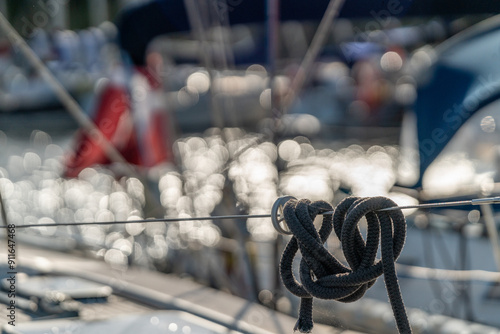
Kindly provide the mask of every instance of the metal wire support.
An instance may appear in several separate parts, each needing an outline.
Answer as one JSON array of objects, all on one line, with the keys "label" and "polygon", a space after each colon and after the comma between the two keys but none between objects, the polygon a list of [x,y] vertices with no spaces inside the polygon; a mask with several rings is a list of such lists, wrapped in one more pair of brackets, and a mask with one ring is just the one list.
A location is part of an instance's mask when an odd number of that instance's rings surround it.
[{"label": "metal wire support", "polygon": [[296,198],[292,196],[284,196],[279,198],[278,198],[273,205],[271,211],[271,219],[273,226],[279,234],[290,235],[293,233],[288,229],[286,229],[281,226],[281,224],[284,220],[283,210],[285,205],[288,201],[292,199],[296,200]]},{"label": "metal wire support", "polygon": [[[273,205],[270,214],[237,215],[217,216],[193,217],[182,217],[184,218],[173,217],[119,221],[82,222],[68,222],[37,224],[30,224],[16,225],[16,228],[49,227],[54,226],[66,226],[97,225],[132,224],[133,223],[178,222],[193,221],[212,220],[235,219],[271,218],[271,222],[278,233],[286,235],[292,234],[287,228],[286,221],[284,225],[283,210],[286,203],[291,199],[296,199],[292,196],[282,196],[277,199]],[[483,198],[459,201],[443,202],[403,206],[397,206],[381,209],[376,211],[386,211],[410,209],[422,209],[471,205],[500,204],[500,197],[493,197],[489,198]],[[317,213],[320,215],[332,215],[333,211]],[[0,225],[0,229],[7,227]]]},{"label": "metal wire support", "polygon": [[[378,212],[398,210],[409,209],[423,209],[444,207],[448,207],[470,205],[477,205],[496,204],[500,203],[500,197],[492,197],[490,198],[483,198],[459,201],[455,201],[421,204],[417,205],[397,206],[377,210]],[[292,234],[289,230],[284,228],[281,223],[284,221],[283,214],[283,208],[288,201],[295,198],[291,196],[284,196],[277,199],[272,208],[271,215],[272,222],[274,227],[278,233],[286,235]],[[328,211],[318,214],[322,215],[330,215],[334,213],[333,211]]]},{"label": "metal wire support", "polygon": [[491,197],[489,198],[483,198],[467,200],[459,201],[442,202],[434,203],[421,204],[417,205],[401,206],[379,210],[380,211],[386,211],[400,209],[415,209],[413,208],[420,209],[429,208],[448,207],[468,205],[473,205],[496,204],[500,204],[500,197]]},{"label": "metal wire support", "polygon": [[331,0],[328,6],[317,30],[302,62],[294,78],[289,91],[285,97],[283,104],[283,108],[284,112],[287,112],[295,99],[299,94],[308,78],[315,60],[319,53],[334,22],[335,17],[338,15],[343,5],[345,0]]}]

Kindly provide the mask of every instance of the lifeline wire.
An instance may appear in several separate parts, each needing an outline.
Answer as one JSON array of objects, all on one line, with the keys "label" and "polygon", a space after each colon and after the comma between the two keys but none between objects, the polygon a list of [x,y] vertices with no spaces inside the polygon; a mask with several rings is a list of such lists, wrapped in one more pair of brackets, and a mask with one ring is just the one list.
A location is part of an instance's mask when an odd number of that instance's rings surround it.
[{"label": "lifeline wire", "polygon": [[[239,219],[262,218],[269,218],[272,216],[269,214],[263,214],[261,215],[236,215],[218,216],[196,217],[174,218],[158,218],[142,220],[115,221],[99,222],[83,222],[53,223],[31,224],[16,225],[16,228],[44,227],[59,226],[70,226],[93,225],[109,225],[120,224],[143,223],[166,222],[183,222],[190,221],[207,220],[230,219]],[[7,228],[4,226],[0,226],[0,228]]]},{"label": "lifeline wire", "polygon": [[285,97],[283,105],[285,112],[289,109],[294,100],[299,94],[310,73],[311,73],[314,62],[318,55],[327,37],[329,32],[335,21],[335,20],[343,6],[345,0],[330,0],[327,8],[308,49],[304,57],[292,82],[290,89]]},{"label": "lifeline wire", "polygon": [[[176,222],[212,220],[235,219],[273,218],[280,213],[273,210],[271,214],[236,215],[215,216],[175,218],[164,218],[144,219],[121,221],[82,222],[45,223],[39,224],[30,224],[16,225],[16,228],[46,227],[59,226],[70,226],[93,225],[107,225],[120,224],[143,223],[166,222]],[[398,206],[393,206],[378,210],[376,211],[387,211],[407,209],[424,209],[442,207],[448,207],[468,205],[475,205],[496,204],[500,204],[500,197],[492,197],[459,201],[430,203],[416,205]],[[319,215],[329,215],[333,214],[333,210],[325,212],[319,213]],[[0,229],[5,229],[7,226],[0,225]],[[290,234],[285,232],[278,230],[279,233],[286,234]],[[284,197],[280,197],[276,202],[280,201]]]}]

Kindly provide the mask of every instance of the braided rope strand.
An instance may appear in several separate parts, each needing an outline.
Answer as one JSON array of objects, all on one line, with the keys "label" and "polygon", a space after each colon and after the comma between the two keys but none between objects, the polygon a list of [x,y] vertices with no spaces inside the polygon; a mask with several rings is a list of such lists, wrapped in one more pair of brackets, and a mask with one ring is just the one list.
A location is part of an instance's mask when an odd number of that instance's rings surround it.
[{"label": "braided rope strand", "polygon": [[[301,298],[298,320],[294,329],[304,333],[310,333],[313,327],[312,310],[314,297],[324,299],[331,299],[343,302],[352,302],[360,299],[375,282],[377,278],[383,274],[386,287],[399,333],[412,333],[400,290],[395,268],[395,263],[403,248],[406,236],[406,222],[401,210],[383,211],[377,210],[397,206],[392,200],[382,197],[361,198],[357,197],[348,197],[337,206],[332,214],[325,214],[319,231],[314,227],[313,220],[319,214],[332,211],[331,205],[323,201],[312,202],[305,199],[288,201],[283,210],[284,219],[293,235],[283,251],[280,263],[280,276],[285,287],[293,294]],[[343,252],[349,266],[345,266],[323,246],[333,229],[341,243]],[[293,260],[299,250],[302,255],[299,267],[300,283],[293,273]],[[366,241],[358,228],[359,222],[364,216],[367,221]],[[379,243],[381,244],[381,259],[376,259]]]}]

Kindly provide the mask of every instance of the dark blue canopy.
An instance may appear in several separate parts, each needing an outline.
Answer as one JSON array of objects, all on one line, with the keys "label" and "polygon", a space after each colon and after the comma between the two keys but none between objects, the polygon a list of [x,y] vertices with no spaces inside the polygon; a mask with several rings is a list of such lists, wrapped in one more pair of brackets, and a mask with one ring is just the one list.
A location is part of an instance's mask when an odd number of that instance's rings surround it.
[{"label": "dark blue canopy", "polygon": [[424,76],[427,80],[418,88],[418,96],[414,109],[416,115],[420,162],[420,175],[417,187],[421,187],[422,177],[426,169],[448,143],[457,131],[476,111],[500,97],[500,17],[496,16],[479,24],[449,40],[436,49],[437,53],[436,61]]},{"label": "dark blue canopy", "polygon": [[[148,44],[156,36],[169,33],[190,30],[185,4],[185,0],[155,0],[130,8],[121,14],[118,20],[119,37],[121,46],[128,52],[135,63],[140,64],[144,62],[144,54]],[[376,29],[383,28],[385,21],[389,16],[442,15],[458,15],[478,13],[500,13],[500,1],[482,0],[469,1],[465,0],[346,0],[340,12],[340,16],[350,18],[361,17],[369,19],[368,29]],[[203,3],[209,4],[210,9],[223,20],[228,18],[228,24],[242,24],[256,22],[264,22],[266,18],[266,0],[209,0]],[[279,16],[281,20],[318,20],[322,18],[330,0],[280,0]]]},{"label": "dark blue canopy", "polygon": [[[153,38],[159,35],[189,30],[190,26],[184,0],[155,0],[129,9],[122,14],[117,23],[119,31],[119,41],[121,45],[130,55],[135,64],[140,64],[144,62],[144,54],[149,43]],[[375,29],[377,25],[382,28],[388,17],[403,15],[410,7],[414,0],[346,0],[340,13],[341,17],[365,17],[373,19],[373,24],[370,29]],[[262,22],[266,21],[266,0],[209,0],[208,3],[213,14],[218,15],[223,23],[233,24],[240,24]],[[280,20],[320,20],[324,14],[330,0],[315,0],[311,1],[297,0],[280,0]],[[223,22],[226,18],[229,22]]]}]

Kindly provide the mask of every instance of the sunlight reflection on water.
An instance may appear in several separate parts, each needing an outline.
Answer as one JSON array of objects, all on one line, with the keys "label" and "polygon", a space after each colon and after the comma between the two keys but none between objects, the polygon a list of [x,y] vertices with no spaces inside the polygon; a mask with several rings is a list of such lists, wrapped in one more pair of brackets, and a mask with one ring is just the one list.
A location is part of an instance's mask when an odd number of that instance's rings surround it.
[{"label": "sunlight reflection on water", "polygon": [[[395,166],[398,156],[398,148],[377,146],[365,148],[355,144],[336,151],[329,149],[317,149],[304,137],[284,140],[276,144],[236,128],[221,130],[212,129],[199,136],[190,136],[177,140],[173,146],[179,166],[160,167],[157,180],[153,182],[157,188],[164,217],[189,217],[243,213],[254,214],[268,214],[276,198],[283,194],[314,200],[324,200],[334,203],[340,187],[350,188],[357,195],[385,195],[395,181]],[[138,220],[146,218],[143,209],[146,203],[146,186],[137,178],[116,178],[112,171],[103,167],[86,168],[76,179],[61,179],[63,147],[53,142],[48,134],[36,130],[32,136],[31,146],[21,154],[17,153],[3,158],[5,162],[0,170],[0,189],[6,201],[9,221],[18,225],[59,222],[80,222]],[[77,247],[86,249],[118,269],[123,269],[131,264],[205,277],[210,269],[234,266],[230,257],[213,259],[213,248],[230,249],[235,246],[228,240],[246,230],[251,241],[261,242],[261,248],[276,239],[277,234],[268,219],[248,219],[245,225],[231,226],[214,221],[170,222],[82,226],[37,227],[19,231],[25,235],[43,237],[60,236],[75,240]],[[6,142],[10,139],[3,133],[0,140]],[[269,261],[261,254],[256,261]]]}]

